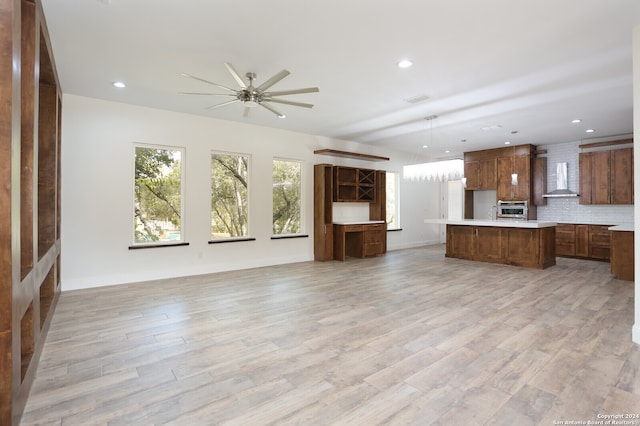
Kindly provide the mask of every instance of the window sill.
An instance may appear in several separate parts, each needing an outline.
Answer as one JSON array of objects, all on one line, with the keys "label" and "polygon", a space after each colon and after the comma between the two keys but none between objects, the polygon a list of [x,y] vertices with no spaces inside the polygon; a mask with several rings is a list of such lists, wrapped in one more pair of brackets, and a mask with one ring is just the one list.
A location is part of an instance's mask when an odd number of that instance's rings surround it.
[{"label": "window sill", "polygon": [[127,248],[130,250],[146,249],[153,248],[159,248],[172,247],[183,246],[187,246],[190,244],[187,242],[179,242],[177,243],[166,243],[148,244],[144,244],[132,245]]},{"label": "window sill", "polygon": [[286,239],[303,238],[308,238],[309,236],[305,234],[292,234],[288,235],[275,235],[271,236],[271,239],[274,240]]},{"label": "window sill", "polygon": [[257,239],[253,237],[239,237],[237,238],[230,238],[211,240],[208,241],[208,244],[215,244],[228,243],[241,242],[250,241],[254,241]]}]

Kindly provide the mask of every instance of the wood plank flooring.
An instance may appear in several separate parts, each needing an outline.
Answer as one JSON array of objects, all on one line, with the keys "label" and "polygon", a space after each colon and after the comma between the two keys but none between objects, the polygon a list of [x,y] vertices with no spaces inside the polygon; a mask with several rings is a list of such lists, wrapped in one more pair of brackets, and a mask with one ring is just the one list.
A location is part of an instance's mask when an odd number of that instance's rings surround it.
[{"label": "wood plank flooring", "polygon": [[61,293],[21,425],[256,425],[279,424],[320,425],[480,425],[551,425],[561,421],[596,421],[599,415],[640,413],[640,347],[630,342],[633,319],[633,283],[611,279],[608,263],[559,258],[556,265],[543,271],[445,258],[443,245],[388,252],[383,257],[338,262],[312,262]]}]

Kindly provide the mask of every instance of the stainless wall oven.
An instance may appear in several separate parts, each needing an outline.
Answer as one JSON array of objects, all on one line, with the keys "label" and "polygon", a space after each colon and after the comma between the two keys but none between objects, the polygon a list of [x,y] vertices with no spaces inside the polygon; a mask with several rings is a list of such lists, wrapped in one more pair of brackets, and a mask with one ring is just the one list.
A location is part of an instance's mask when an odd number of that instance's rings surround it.
[{"label": "stainless wall oven", "polygon": [[499,200],[497,206],[497,219],[500,220],[510,219],[511,220],[528,220],[528,201],[507,201]]}]

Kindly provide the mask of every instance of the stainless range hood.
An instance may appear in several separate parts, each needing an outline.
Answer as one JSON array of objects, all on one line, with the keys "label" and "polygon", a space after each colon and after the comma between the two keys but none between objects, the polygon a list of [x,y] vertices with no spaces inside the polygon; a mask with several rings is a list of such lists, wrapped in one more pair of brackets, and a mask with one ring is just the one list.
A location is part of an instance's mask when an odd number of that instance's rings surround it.
[{"label": "stainless range hood", "polygon": [[578,194],[568,189],[567,180],[568,182],[567,167],[567,163],[566,162],[562,163],[557,163],[557,185],[555,190],[543,195],[543,197],[548,198],[573,197],[578,197]]}]

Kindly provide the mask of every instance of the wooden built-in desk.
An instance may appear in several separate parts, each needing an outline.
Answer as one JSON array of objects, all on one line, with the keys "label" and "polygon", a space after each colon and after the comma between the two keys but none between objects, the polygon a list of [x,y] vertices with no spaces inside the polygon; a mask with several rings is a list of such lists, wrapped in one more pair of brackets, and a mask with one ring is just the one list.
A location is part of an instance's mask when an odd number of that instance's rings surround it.
[{"label": "wooden built-in desk", "polygon": [[347,256],[361,258],[380,255],[386,252],[386,223],[383,221],[368,221],[366,222],[354,222],[334,223],[334,259],[344,261]]}]

